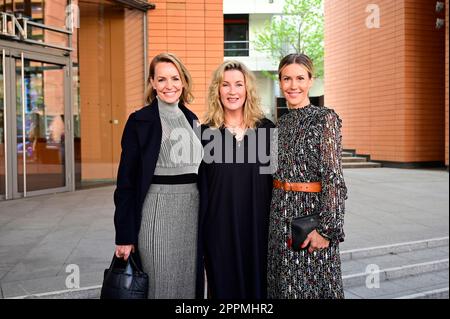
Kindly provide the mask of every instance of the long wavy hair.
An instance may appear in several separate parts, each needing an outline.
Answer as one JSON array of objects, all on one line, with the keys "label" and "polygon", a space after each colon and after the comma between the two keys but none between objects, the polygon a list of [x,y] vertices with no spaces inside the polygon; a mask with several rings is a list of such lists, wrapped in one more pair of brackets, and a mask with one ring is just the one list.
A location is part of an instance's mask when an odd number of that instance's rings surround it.
[{"label": "long wavy hair", "polygon": [[163,62],[171,63],[175,66],[179,73],[183,85],[183,89],[180,98],[180,102],[184,103],[191,103],[194,99],[192,92],[192,78],[188,70],[177,56],[171,53],[160,53],[152,59],[152,61],[149,67],[149,76],[147,80],[147,87],[145,95],[145,103],[151,104],[156,97],[157,93],[153,88],[151,83],[151,79],[154,79],[155,73],[155,69],[157,64]]},{"label": "long wavy hair", "polygon": [[246,99],[243,107],[244,115],[244,124],[249,128],[254,128],[257,124],[264,116],[260,103],[260,99],[255,84],[256,80],[252,72],[241,62],[233,60],[228,60],[223,63],[214,71],[208,93],[208,110],[204,118],[204,123],[212,127],[219,128],[224,125],[224,109],[220,97],[220,88],[223,82],[225,71],[236,70],[241,72],[244,76],[246,92]]}]

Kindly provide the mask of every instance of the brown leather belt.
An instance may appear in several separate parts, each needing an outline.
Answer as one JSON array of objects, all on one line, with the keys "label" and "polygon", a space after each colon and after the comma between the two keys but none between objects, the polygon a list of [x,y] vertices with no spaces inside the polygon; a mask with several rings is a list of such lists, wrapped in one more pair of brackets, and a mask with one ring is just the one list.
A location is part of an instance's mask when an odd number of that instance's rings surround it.
[{"label": "brown leather belt", "polygon": [[275,188],[282,189],[286,191],[307,192],[321,192],[321,182],[296,183],[282,182],[277,180],[273,180],[273,185]]}]

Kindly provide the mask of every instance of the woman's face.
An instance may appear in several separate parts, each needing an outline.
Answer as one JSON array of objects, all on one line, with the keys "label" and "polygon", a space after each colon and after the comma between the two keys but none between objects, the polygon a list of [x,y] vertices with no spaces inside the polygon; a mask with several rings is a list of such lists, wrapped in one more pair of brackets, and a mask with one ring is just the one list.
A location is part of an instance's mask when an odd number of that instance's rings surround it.
[{"label": "woman's face", "polygon": [[173,63],[167,62],[161,62],[155,65],[155,73],[154,78],[151,79],[151,84],[156,92],[158,97],[163,101],[169,104],[175,103],[179,100],[183,90],[183,84],[179,73],[177,69]]},{"label": "woman's face", "polygon": [[235,111],[243,108],[243,106],[246,100],[246,91],[245,80],[244,76],[242,72],[238,70],[228,70],[224,72],[224,77],[222,83],[220,87],[220,99],[225,110],[231,111]]},{"label": "woman's face", "polygon": [[297,108],[305,106],[309,104],[309,100],[308,93],[313,83],[313,81],[309,76],[307,69],[302,65],[293,63],[286,66],[281,70],[280,85],[281,89],[288,103],[291,108]]}]

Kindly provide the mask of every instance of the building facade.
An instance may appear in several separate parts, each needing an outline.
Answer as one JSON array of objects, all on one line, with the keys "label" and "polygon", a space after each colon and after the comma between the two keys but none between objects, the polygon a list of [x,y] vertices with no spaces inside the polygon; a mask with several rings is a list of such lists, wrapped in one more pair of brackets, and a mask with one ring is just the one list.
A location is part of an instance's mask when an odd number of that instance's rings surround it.
[{"label": "building facade", "polygon": [[369,155],[372,160],[383,162],[385,166],[400,167],[448,166],[448,0],[442,9],[442,1],[414,0],[400,0],[396,1],[382,0],[377,2],[361,0],[325,0],[325,103],[335,109],[343,120],[343,140],[344,148],[353,150],[362,155]]},{"label": "building facade", "polygon": [[0,36],[0,200],[12,199],[41,194],[75,190],[87,186],[114,182],[120,154],[120,140],[125,122],[131,112],[144,106],[144,96],[149,63],[156,54],[167,51],[177,54],[193,75],[195,101],[189,107],[201,117],[206,107],[206,92],[212,70],[223,61],[223,0],[158,0],[150,2],[142,0],[98,0],[94,1],[76,0],[1,0],[0,5],[1,18]]},{"label": "building facade", "polygon": [[[114,182],[120,154],[120,140],[125,122],[130,113],[144,105],[144,95],[149,62],[158,53],[168,51],[177,54],[185,63],[193,76],[195,101],[189,107],[201,117],[206,109],[208,87],[212,72],[225,59],[239,59],[255,72],[266,116],[277,121],[280,94],[277,82],[265,77],[264,72],[276,72],[278,62],[255,50],[252,42],[267,20],[282,13],[284,0],[157,0],[149,2],[142,0],[0,0],[0,200],[71,190]],[[325,0],[325,83],[314,88],[312,97],[325,96],[325,104],[335,109],[343,120],[343,142],[345,148],[392,166],[413,167],[448,165],[448,77],[448,0],[439,12],[437,1],[419,0],[378,1],[375,6],[371,1]]]},{"label": "building facade", "polygon": [[[232,0],[224,0],[223,4],[224,22],[225,60],[234,59],[243,62],[249,69],[253,71],[256,77],[263,110],[268,118],[274,121],[286,111],[286,106],[284,98],[281,95],[278,82],[267,76],[268,73],[276,75],[279,61],[275,60],[266,53],[255,50],[255,42],[258,34],[264,29],[265,23],[283,14],[283,9],[285,4],[285,0],[252,0],[248,1]],[[320,104],[323,98],[324,91],[322,78],[315,79],[314,85],[310,92],[310,96],[314,99],[314,103]]]}]

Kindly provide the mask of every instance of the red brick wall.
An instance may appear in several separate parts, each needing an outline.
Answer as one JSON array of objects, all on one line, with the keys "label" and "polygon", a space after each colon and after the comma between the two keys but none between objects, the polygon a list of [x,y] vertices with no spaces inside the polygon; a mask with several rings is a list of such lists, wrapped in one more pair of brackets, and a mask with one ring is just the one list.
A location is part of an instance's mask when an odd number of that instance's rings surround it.
[{"label": "red brick wall", "polygon": [[337,1],[325,0],[325,103],[336,110],[343,120],[343,148],[354,149],[360,154],[369,154],[373,160],[400,162],[415,162],[444,161],[445,125],[444,36],[443,30],[436,30],[434,26],[436,21],[435,2],[406,0],[381,0],[376,2],[380,9],[381,28],[366,28],[366,19],[370,13],[366,12],[366,6],[374,2],[365,0],[343,0]]},{"label": "red brick wall", "polygon": [[151,2],[157,6],[154,10],[150,10],[148,14],[148,43],[149,63],[156,54],[163,52],[169,52],[174,53],[182,59],[193,77],[195,100],[190,107],[198,116],[203,116],[207,103],[207,90],[210,80],[212,71],[223,61],[223,0],[156,0]]}]

